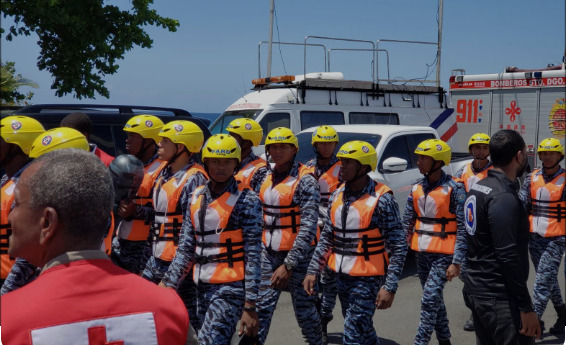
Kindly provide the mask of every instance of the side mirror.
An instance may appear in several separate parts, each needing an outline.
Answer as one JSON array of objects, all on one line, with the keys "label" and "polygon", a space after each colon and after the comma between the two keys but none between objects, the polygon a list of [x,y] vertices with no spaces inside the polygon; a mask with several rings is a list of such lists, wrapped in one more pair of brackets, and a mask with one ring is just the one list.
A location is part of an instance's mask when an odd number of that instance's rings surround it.
[{"label": "side mirror", "polygon": [[390,157],[385,160],[382,165],[383,167],[383,171],[386,172],[401,172],[406,170],[408,163],[405,159],[403,159],[395,157]]}]

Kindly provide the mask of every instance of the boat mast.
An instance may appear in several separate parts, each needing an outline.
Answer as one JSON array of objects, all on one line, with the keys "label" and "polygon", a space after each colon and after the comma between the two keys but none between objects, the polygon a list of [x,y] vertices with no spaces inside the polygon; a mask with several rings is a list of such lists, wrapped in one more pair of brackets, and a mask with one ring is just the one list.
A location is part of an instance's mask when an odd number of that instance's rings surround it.
[{"label": "boat mast", "polygon": [[274,1],[276,0],[271,0],[270,18],[269,31],[268,53],[267,64],[267,78],[271,77],[272,57],[272,53],[273,33],[273,29],[274,7]]},{"label": "boat mast", "polygon": [[443,0],[439,0],[438,13],[438,32],[437,51],[437,55],[436,78],[436,86],[440,88],[440,78],[441,56],[442,34],[443,12]]}]

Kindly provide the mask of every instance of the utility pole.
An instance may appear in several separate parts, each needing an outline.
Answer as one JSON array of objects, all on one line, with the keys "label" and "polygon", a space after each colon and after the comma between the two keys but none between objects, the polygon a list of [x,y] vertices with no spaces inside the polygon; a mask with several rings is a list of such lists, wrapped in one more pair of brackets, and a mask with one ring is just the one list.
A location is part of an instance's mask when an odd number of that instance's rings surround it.
[{"label": "utility pole", "polygon": [[437,51],[437,55],[436,78],[436,86],[440,88],[440,79],[441,57],[442,35],[443,13],[443,0],[439,0],[438,13],[438,32]]},{"label": "utility pole", "polygon": [[269,31],[268,55],[267,66],[267,78],[271,77],[272,57],[272,53],[273,33],[273,29],[274,7],[274,1],[276,0],[271,0],[270,18]]}]

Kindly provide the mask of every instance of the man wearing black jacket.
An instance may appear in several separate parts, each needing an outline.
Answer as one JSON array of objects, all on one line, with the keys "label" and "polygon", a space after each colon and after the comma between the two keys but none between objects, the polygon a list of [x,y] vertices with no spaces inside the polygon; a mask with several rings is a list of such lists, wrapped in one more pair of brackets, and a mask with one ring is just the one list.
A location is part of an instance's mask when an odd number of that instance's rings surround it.
[{"label": "man wearing black jacket", "polygon": [[527,158],[525,154],[525,142],[518,132],[510,130],[501,130],[491,137],[490,150],[494,168],[488,172],[488,176],[474,185],[470,190],[465,205],[465,210],[469,266],[463,291],[465,303],[472,311],[478,345],[491,345],[534,344],[534,338],[542,335],[538,318],[534,310],[526,283],[529,271],[528,254],[529,226],[527,215],[518,197],[518,186],[514,181],[522,175],[527,165]]}]

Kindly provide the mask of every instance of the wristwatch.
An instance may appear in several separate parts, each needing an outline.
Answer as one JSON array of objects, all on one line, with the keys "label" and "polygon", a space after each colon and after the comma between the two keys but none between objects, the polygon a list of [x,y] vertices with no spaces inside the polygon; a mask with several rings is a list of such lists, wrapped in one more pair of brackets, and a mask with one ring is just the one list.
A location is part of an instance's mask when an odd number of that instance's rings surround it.
[{"label": "wristwatch", "polygon": [[290,263],[286,262],[284,262],[284,267],[285,267],[287,271],[292,271],[294,267],[294,265]]},{"label": "wristwatch", "polygon": [[534,307],[532,303],[531,304],[525,307],[518,307],[519,311],[522,312],[526,313],[531,312],[535,311],[534,310]]},{"label": "wristwatch", "polygon": [[244,307],[244,311],[256,312],[256,310],[257,310],[255,306],[251,307]]}]

